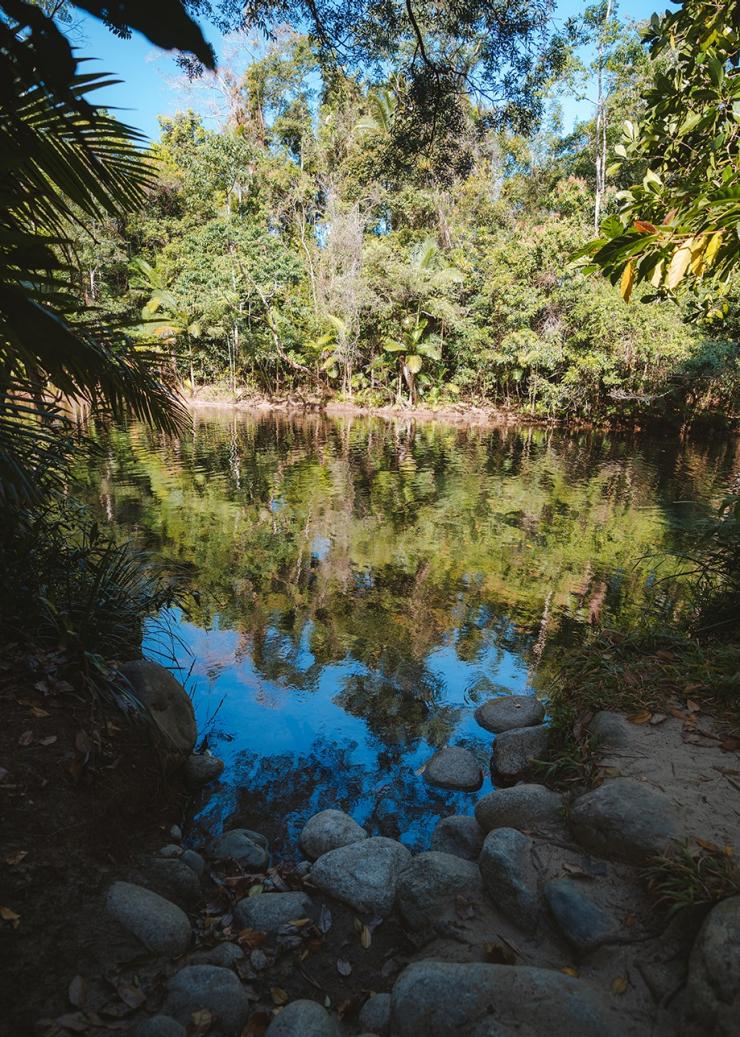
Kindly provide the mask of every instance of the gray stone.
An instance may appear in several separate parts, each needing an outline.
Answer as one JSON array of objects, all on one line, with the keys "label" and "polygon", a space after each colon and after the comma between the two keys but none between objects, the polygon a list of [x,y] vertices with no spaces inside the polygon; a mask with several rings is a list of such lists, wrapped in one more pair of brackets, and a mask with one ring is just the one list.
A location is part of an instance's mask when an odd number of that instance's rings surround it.
[{"label": "gray stone", "polygon": [[529,932],[535,928],[540,910],[540,899],[538,891],[538,878],[533,859],[533,840],[514,829],[501,827],[489,833],[485,838],[479,861],[479,866],[486,892],[496,907],[524,930]]},{"label": "gray stone", "polygon": [[194,748],[196,737],[196,722],[191,700],[184,688],[166,668],[152,661],[143,659],[127,662],[119,666],[119,672],[136,697],[146,708],[158,731],[158,740],[165,751],[165,759],[173,765],[182,763],[180,757],[189,755]]},{"label": "gray stone", "polygon": [[189,964],[203,964],[214,965],[225,968],[233,968],[246,957],[244,952],[237,944],[226,942],[210,948],[198,951],[192,954],[189,959]]},{"label": "gray stone", "polygon": [[544,895],[556,923],[566,940],[577,950],[583,952],[591,951],[615,935],[618,928],[616,920],[607,912],[596,904],[575,882],[568,879],[557,879],[547,883],[544,889]]},{"label": "gray stone", "polygon": [[186,1031],[184,1027],[174,1019],[168,1016],[158,1014],[140,1023],[133,1032],[133,1037],[186,1037]]},{"label": "gray stone", "polygon": [[565,1034],[569,1037],[624,1037],[624,1020],[617,1021],[617,1009],[581,980],[566,975],[559,971],[529,967],[473,963],[462,964],[423,960],[406,968],[394,985],[391,998],[391,1033],[396,1037],[461,1037],[474,1034],[478,1037],[541,1037],[552,1034]]},{"label": "gray stone", "polygon": [[159,852],[159,856],[163,858],[178,858],[182,856],[184,851],[182,847],[176,844],[168,844],[160,848]]},{"label": "gray stone", "polygon": [[456,895],[481,893],[480,873],[476,864],[453,855],[433,851],[420,854],[412,858],[399,873],[397,888],[397,903],[402,916],[411,928],[421,930],[431,927],[446,913],[454,912]]},{"label": "gray stone", "polygon": [[530,831],[549,831],[563,827],[563,796],[539,784],[521,784],[513,787],[498,789],[481,798],[475,806],[475,815],[480,828],[486,833],[496,828],[507,827]]},{"label": "gray stone", "polygon": [[250,1001],[237,976],[228,969],[206,964],[186,966],[168,980],[164,1011],[185,1025],[189,1025],[193,1013],[201,1009],[208,1009],[216,1018],[216,1029],[227,1037],[239,1037],[250,1013]]},{"label": "gray stone", "polygon": [[369,834],[353,818],[339,810],[329,809],[320,812],[310,818],[301,832],[299,842],[301,850],[309,859],[314,860],[326,853],[337,848],[367,839]]},{"label": "gray stone", "polygon": [[390,1027],[391,995],[386,993],[382,993],[371,996],[362,1007],[359,1013],[359,1024],[362,1029],[379,1037],[389,1037]]},{"label": "gray stone", "polygon": [[189,849],[183,851],[181,859],[199,878],[205,871],[205,860],[198,852]]},{"label": "gray stone", "polygon": [[139,868],[133,878],[139,883],[182,906],[191,906],[197,903],[202,895],[199,879],[193,871],[182,859],[167,859],[159,857],[146,860]]},{"label": "gray stone", "polygon": [[170,829],[169,833],[171,838],[177,842],[181,842],[183,835],[181,827],[178,825],[174,824]]},{"label": "gray stone", "polygon": [[220,758],[213,756],[209,753],[190,754],[185,764],[183,775],[185,782],[191,790],[197,790],[219,777],[224,769],[224,763]]},{"label": "gray stone", "polygon": [[210,845],[208,849],[208,856],[215,860],[223,860],[232,859],[244,866],[258,870],[264,868],[267,864],[269,859],[268,844],[264,836],[260,834],[247,829],[233,829],[216,838]]},{"label": "gray stone", "polygon": [[514,729],[519,729],[541,724],[544,719],[545,711],[539,700],[533,695],[503,695],[486,702],[476,709],[474,716],[479,725],[489,731],[497,734]]},{"label": "gray stone", "polygon": [[188,917],[180,908],[151,890],[127,882],[117,881],[112,884],[106,895],[106,910],[115,920],[142,943],[152,953],[170,957],[178,956],[188,949],[191,939],[191,929]]},{"label": "gray stone", "polygon": [[492,775],[495,782],[503,786],[511,785],[523,779],[530,773],[533,761],[542,758],[548,747],[550,736],[549,729],[542,725],[509,730],[497,735],[493,748],[492,767]]},{"label": "gray stone", "polygon": [[609,711],[600,711],[594,715],[589,726],[590,733],[599,745],[608,748],[625,748],[633,742],[633,732],[632,725],[620,714]]},{"label": "gray stone", "polygon": [[290,892],[262,893],[244,898],[235,905],[234,915],[240,926],[273,935],[282,926],[301,918],[314,917],[315,911],[313,903],[308,895],[300,891]]},{"label": "gray stone", "polygon": [[683,1037],[736,1037],[740,1031],[740,894],[720,902],[709,913],[698,935],[690,955],[687,1006],[682,1032]]},{"label": "gray stone", "polygon": [[680,828],[674,806],[665,795],[649,786],[628,778],[616,778],[605,782],[599,787],[576,800],[572,805],[569,817],[570,826],[575,839],[589,850],[599,855],[636,864],[643,863],[649,858],[666,852],[674,841],[680,838]]},{"label": "gray stone", "polygon": [[448,853],[467,860],[477,860],[483,843],[484,834],[475,818],[471,816],[455,815],[440,820],[433,833],[431,843],[432,850],[444,853]]},{"label": "gray stone", "polygon": [[323,891],[359,911],[375,915],[388,915],[393,907],[399,873],[412,857],[409,851],[398,842],[382,837],[373,837],[329,852],[316,861],[310,873],[311,881]]},{"label": "gray stone", "polygon": [[266,1037],[339,1037],[339,1030],[336,1023],[323,1006],[314,1001],[302,999],[290,1003],[275,1017],[268,1028]]},{"label": "gray stone", "polygon": [[463,791],[475,791],[481,787],[483,775],[481,767],[476,757],[471,751],[461,747],[446,747],[437,752],[427,763],[424,772],[424,778],[430,784],[442,788]]}]

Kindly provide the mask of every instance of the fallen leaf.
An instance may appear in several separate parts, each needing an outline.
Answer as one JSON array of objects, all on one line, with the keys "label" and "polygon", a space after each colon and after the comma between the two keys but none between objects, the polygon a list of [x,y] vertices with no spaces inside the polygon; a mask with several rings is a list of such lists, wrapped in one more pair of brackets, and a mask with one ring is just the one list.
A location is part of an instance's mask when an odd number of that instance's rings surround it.
[{"label": "fallen leaf", "polygon": [[18,740],[18,744],[22,746],[27,746],[31,744],[33,740],[33,733],[30,729],[24,732],[23,732]]},{"label": "fallen leaf", "polygon": [[352,974],[352,966],[350,962],[344,959],[338,959],[336,964],[337,972],[341,975],[346,977]]},{"label": "fallen leaf", "polygon": [[5,906],[0,906],[0,919],[9,922],[14,929],[18,929],[20,922],[20,914]]},{"label": "fallen leaf", "polygon": [[264,886],[261,884],[253,884],[249,889],[247,894],[249,897],[254,896],[261,894],[264,890]]},{"label": "fallen leaf", "polygon": [[116,986],[116,990],[118,995],[124,1003],[132,1009],[138,1008],[146,1001],[146,997],[140,987],[125,983],[121,983]]},{"label": "fallen leaf", "polygon": [[309,924],[312,920],[307,917],[300,917],[302,918],[293,919],[286,923],[285,924],[292,926],[296,928],[300,928],[304,927]]},{"label": "fallen leaf", "polygon": [[490,943],[485,945],[486,961],[494,964],[515,965],[517,958],[515,952],[509,947],[499,944]]},{"label": "fallen leaf", "polygon": [[14,866],[22,862],[28,854],[28,851],[24,851],[20,850],[10,855],[4,859],[4,863],[10,866]]},{"label": "fallen leaf", "polygon": [[370,930],[367,925],[363,925],[361,930],[360,937],[361,946],[365,949],[369,949],[371,945],[372,941],[372,936]]},{"label": "fallen leaf", "polygon": [[267,934],[262,932],[246,928],[238,932],[237,941],[240,945],[253,949],[259,947],[265,942]]},{"label": "fallen leaf", "polygon": [[695,837],[695,842],[702,848],[712,853],[720,853],[720,847],[715,843],[704,839],[699,837]]},{"label": "fallen leaf", "polygon": [[663,713],[656,713],[651,716],[650,724],[654,726],[663,723],[667,719],[667,715]]},{"label": "fallen leaf", "polygon": [[624,924],[629,928],[633,928],[637,923],[637,916],[633,913],[629,913],[624,919]]},{"label": "fallen leaf", "polygon": [[38,745],[43,746],[48,746],[57,742],[57,736],[52,735],[39,739]]},{"label": "fallen leaf", "polygon": [[250,1017],[246,1027],[242,1030],[241,1037],[264,1037],[269,1026],[272,1020],[272,1016],[268,1012],[261,1011],[253,1013]]},{"label": "fallen leaf", "polygon": [[320,932],[326,934],[331,929],[333,920],[331,910],[324,904],[322,904],[317,925]]},{"label": "fallen leaf", "polygon": [[204,1037],[210,1029],[214,1021],[214,1015],[207,1009],[203,1008],[193,1012],[191,1016],[192,1026],[188,1032],[190,1037]]},{"label": "fallen leaf", "polygon": [[51,716],[49,712],[35,705],[31,706],[31,711],[34,716],[38,718],[43,718]]},{"label": "fallen leaf", "polygon": [[720,744],[721,750],[730,752],[740,750],[740,739],[733,737],[726,737],[721,739]]},{"label": "fallen leaf", "polygon": [[627,718],[632,724],[641,725],[647,723],[651,720],[652,713],[648,710],[644,710]]},{"label": "fallen leaf", "polygon": [[611,983],[611,990],[613,994],[622,995],[628,990],[629,982],[626,976],[616,976]]},{"label": "fallen leaf", "polygon": [[700,705],[692,699],[687,698],[686,702],[686,706],[689,712],[695,713],[700,711]]},{"label": "fallen leaf", "polygon": [[76,974],[70,982],[68,989],[68,998],[71,1005],[77,1008],[83,1007],[86,997],[86,984],[84,978]]},{"label": "fallen leaf", "polygon": [[289,997],[288,993],[283,988],[277,987],[271,987],[270,990],[271,996],[274,1004],[280,1006],[287,1004]]},{"label": "fallen leaf", "polygon": [[578,977],[579,974],[577,969],[571,966],[561,967],[560,971],[565,974],[574,977]]},{"label": "fallen leaf", "polygon": [[732,858],[734,853],[733,845],[727,844],[723,848],[723,855],[728,858]]}]

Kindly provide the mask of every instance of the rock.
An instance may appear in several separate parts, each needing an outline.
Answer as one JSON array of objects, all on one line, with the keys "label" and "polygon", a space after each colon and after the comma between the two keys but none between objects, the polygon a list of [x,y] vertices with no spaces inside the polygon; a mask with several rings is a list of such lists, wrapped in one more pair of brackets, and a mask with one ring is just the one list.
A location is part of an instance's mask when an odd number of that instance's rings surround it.
[{"label": "rock", "polygon": [[484,833],[500,827],[506,827],[529,831],[553,830],[563,826],[563,796],[539,784],[522,784],[509,788],[498,789],[481,798],[475,806],[475,814],[478,824]]},{"label": "rock", "polygon": [[234,968],[239,962],[244,960],[245,956],[244,952],[236,943],[225,942],[208,949],[198,951],[192,954],[189,959],[189,964],[203,964],[214,965],[225,968]]},{"label": "rock", "polygon": [[740,1029],[740,894],[720,902],[709,913],[698,935],[690,954],[687,999],[687,1009],[682,1031],[683,1037],[736,1037]]},{"label": "rock", "polygon": [[334,849],[367,839],[369,834],[347,814],[339,810],[329,809],[320,812],[310,818],[301,832],[299,842],[302,851],[309,859],[313,860]]},{"label": "rock", "polygon": [[181,826],[174,824],[170,829],[169,833],[171,838],[177,842],[181,842],[183,836]]},{"label": "rock", "polygon": [[597,905],[575,882],[568,879],[557,879],[547,883],[544,888],[544,896],[560,931],[569,943],[577,950],[583,952],[591,951],[615,935],[618,927],[616,920],[607,912]]},{"label": "rock", "polygon": [[184,688],[166,668],[157,663],[144,659],[124,663],[117,668],[139,701],[145,706],[158,731],[158,741],[165,751],[164,758],[170,768],[180,764],[182,756],[188,756],[194,748],[196,737],[196,722],[191,700]]},{"label": "rock", "polygon": [[112,884],[106,895],[106,910],[115,920],[142,943],[152,953],[170,957],[178,956],[188,949],[191,939],[191,927],[187,915],[177,906],[151,890],[127,882],[117,881]]},{"label": "rock", "polygon": [[397,888],[397,903],[403,917],[411,928],[420,930],[433,926],[440,916],[455,909],[456,895],[480,893],[480,873],[476,864],[453,855],[431,851],[414,856],[403,868],[399,874]]},{"label": "rock", "polygon": [[477,860],[479,854],[483,844],[484,834],[475,818],[471,816],[453,815],[439,821],[432,836],[431,845],[432,850],[444,853],[452,854],[465,860]]},{"label": "rock", "polygon": [[509,828],[499,828],[486,835],[479,861],[479,866],[486,892],[498,909],[527,932],[534,929],[539,915],[540,901],[538,890],[538,878],[532,857],[533,841],[515,829]]},{"label": "rock", "polygon": [[216,838],[210,845],[208,849],[208,856],[215,860],[223,860],[232,859],[247,867],[258,870],[266,866],[269,860],[268,843],[264,836],[260,834],[247,829],[233,829]]},{"label": "rock", "polygon": [[140,1023],[133,1032],[133,1037],[186,1037],[186,1031],[184,1027],[174,1019],[168,1016],[158,1014]]},{"label": "rock", "polygon": [[186,784],[192,790],[197,790],[219,777],[224,769],[224,761],[208,753],[190,754],[185,764],[183,775]]},{"label": "rock", "polygon": [[476,757],[471,751],[461,747],[446,747],[437,752],[427,763],[424,772],[424,778],[430,784],[442,788],[465,791],[475,791],[481,787],[483,775],[481,767]]},{"label": "rock", "polygon": [[339,1037],[339,1030],[336,1023],[323,1006],[314,1001],[302,999],[290,1003],[275,1017],[268,1028],[266,1037]]},{"label": "rock", "polygon": [[486,702],[476,709],[474,716],[479,725],[489,731],[497,734],[514,729],[519,729],[542,724],[545,714],[544,708],[539,700],[533,695],[503,695]]},{"label": "rock", "polygon": [[616,778],[607,781],[591,792],[576,799],[571,808],[569,819],[571,830],[576,840],[589,850],[599,855],[640,865],[649,858],[666,852],[674,841],[680,838],[680,828],[674,806],[665,795],[649,786],[628,778]]},{"label": "rock", "polygon": [[167,844],[160,849],[158,855],[163,858],[178,858],[182,856],[184,851],[182,847],[176,844]]},{"label": "rock", "polygon": [[590,733],[595,739],[598,745],[608,748],[624,748],[633,742],[633,734],[632,727],[625,717],[620,714],[608,711],[600,711],[594,715],[589,726]]},{"label": "rock", "polygon": [[548,747],[550,736],[549,729],[542,725],[509,730],[497,735],[493,748],[492,767],[492,775],[495,782],[505,786],[511,785],[525,778],[530,771],[534,760],[542,758]]},{"label": "rock", "polygon": [[200,900],[202,893],[198,877],[182,859],[153,858],[143,863],[134,877],[136,881],[164,897],[181,905],[192,906]]},{"label": "rock", "polygon": [[181,859],[199,878],[205,871],[205,860],[200,854],[192,850],[188,849],[183,851]]},{"label": "rock", "polygon": [[411,858],[409,851],[399,843],[384,837],[374,837],[333,850],[319,858],[315,863],[310,874],[311,881],[323,891],[359,911],[375,915],[388,915],[392,909],[395,899],[398,874]]},{"label": "rock", "polygon": [[391,1033],[396,1037],[461,1037],[467,1035],[478,1037],[540,1037],[565,1033],[570,1037],[621,1037],[625,1034],[624,1021],[617,1022],[616,1009],[583,981],[553,970],[522,966],[424,961],[408,966],[395,983],[391,997]]},{"label": "rock", "polygon": [[228,969],[206,964],[186,966],[168,980],[164,1011],[186,1025],[190,1024],[192,1014],[200,1009],[208,1009],[216,1018],[216,1029],[227,1037],[239,1037],[250,1013],[250,1001],[237,976]]},{"label": "rock", "polygon": [[234,911],[235,917],[240,926],[269,934],[275,934],[280,927],[301,918],[314,918],[315,910],[311,898],[303,892],[293,892],[263,893],[241,899],[235,906]]},{"label": "rock", "polygon": [[388,1037],[390,1029],[391,995],[386,993],[382,993],[371,996],[362,1007],[359,1013],[359,1024],[362,1029],[380,1037]]}]

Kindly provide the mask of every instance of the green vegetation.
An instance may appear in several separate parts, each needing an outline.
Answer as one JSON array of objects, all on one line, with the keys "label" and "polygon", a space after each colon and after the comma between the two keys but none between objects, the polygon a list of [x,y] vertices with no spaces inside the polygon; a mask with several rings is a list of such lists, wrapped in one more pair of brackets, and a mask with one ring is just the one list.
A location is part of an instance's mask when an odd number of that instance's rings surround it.
[{"label": "green vegetation", "polygon": [[673,855],[657,858],[643,869],[643,875],[649,890],[656,898],[656,906],[665,908],[672,914],[686,907],[701,905],[710,905],[740,893],[740,871],[732,854],[732,847],[724,848],[708,846],[684,846]]}]

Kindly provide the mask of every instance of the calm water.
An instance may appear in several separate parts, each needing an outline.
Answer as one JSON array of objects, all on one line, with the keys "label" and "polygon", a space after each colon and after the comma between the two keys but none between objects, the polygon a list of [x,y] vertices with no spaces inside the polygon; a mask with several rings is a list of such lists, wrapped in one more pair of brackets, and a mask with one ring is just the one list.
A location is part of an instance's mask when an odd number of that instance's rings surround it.
[{"label": "calm water", "polygon": [[[374,832],[399,836],[410,845],[425,845],[438,815],[472,811],[476,796],[432,790],[418,772],[435,748],[448,744],[469,746],[488,764],[491,740],[472,720],[474,707],[491,696],[514,691],[545,696],[557,661],[597,622],[643,623],[646,609],[681,608],[654,581],[671,566],[656,556],[679,545],[687,522],[720,497],[740,465],[737,444],[719,435],[712,442],[636,439],[524,429],[464,431],[436,424],[388,423],[379,420],[237,416],[210,411],[196,416],[191,435],[167,441],[138,426],[112,434],[97,469],[88,473],[90,492],[110,526],[178,570],[183,585],[198,594],[166,618],[176,637],[176,664],[193,695],[200,728],[227,765],[222,784],[203,809],[201,821],[215,829],[230,817],[262,829],[278,842],[292,838],[305,817],[330,805],[345,809]],[[156,657],[162,635],[154,624],[148,629],[145,652]]]}]

